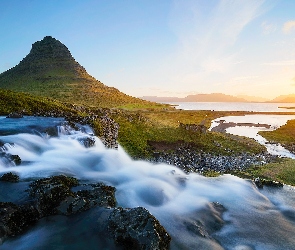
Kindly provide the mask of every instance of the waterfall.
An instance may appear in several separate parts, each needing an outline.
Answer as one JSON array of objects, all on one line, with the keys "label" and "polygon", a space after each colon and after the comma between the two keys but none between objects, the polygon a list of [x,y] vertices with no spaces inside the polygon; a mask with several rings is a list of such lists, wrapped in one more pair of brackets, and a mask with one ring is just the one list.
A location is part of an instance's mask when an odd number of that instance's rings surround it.
[{"label": "waterfall", "polygon": [[[74,130],[68,127],[58,125],[58,136],[45,137],[29,133],[17,133],[0,137],[0,141],[4,143],[14,143],[14,147],[7,147],[6,152],[15,155],[19,155],[22,160],[22,164],[15,166],[4,166],[0,161],[0,175],[9,171],[16,172],[24,182],[32,178],[46,177],[58,174],[65,174],[89,182],[103,182],[116,188],[116,198],[119,206],[130,208],[140,206],[147,208],[160,222],[166,229],[172,237],[171,249],[295,249],[295,243],[294,235],[295,229],[295,192],[294,188],[286,186],[282,188],[265,188],[261,191],[250,181],[229,175],[225,175],[215,178],[207,178],[194,173],[186,174],[176,167],[164,164],[153,164],[143,161],[133,161],[120,146],[118,150],[106,149],[100,141],[89,128]],[[45,245],[52,241],[64,244],[64,249],[71,249],[67,242],[62,241],[62,235],[73,235],[73,240],[83,241],[83,233],[78,240],[71,228],[75,225],[67,222],[63,224],[64,229],[57,230],[56,235],[50,222],[43,224],[15,239],[9,240],[2,245],[0,249],[31,249],[36,239],[41,240]],[[93,147],[87,147],[81,142],[80,138],[91,138],[96,140]],[[200,228],[206,230],[203,236],[199,234]]]}]

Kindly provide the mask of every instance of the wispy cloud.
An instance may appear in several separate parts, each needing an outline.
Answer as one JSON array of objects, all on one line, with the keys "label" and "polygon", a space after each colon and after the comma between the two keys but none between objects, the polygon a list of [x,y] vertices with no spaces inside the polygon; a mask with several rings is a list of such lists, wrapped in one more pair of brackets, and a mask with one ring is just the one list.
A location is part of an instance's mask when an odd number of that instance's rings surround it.
[{"label": "wispy cloud", "polygon": [[295,65],[295,60],[286,60],[284,61],[280,61],[267,63],[263,63],[263,65],[274,66],[290,66]]},{"label": "wispy cloud", "polygon": [[285,23],[284,22],[283,28],[283,32],[287,34],[293,32],[291,31],[295,31],[295,20],[290,20],[292,21],[289,21]]},{"label": "wispy cloud", "polygon": [[216,3],[216,1],[212,1],[194,0],[188,1],[184,4],[182,0],[174,0],[174,8],[171,15],[171,27],[177,36],[179,41],[179,45],[177,59],[178,64],[184,64],[186,71],[203,72],[215,72],[222,73],[226,72],[236,64],[238,51],[233,49],[242,31],[249,23],[263,12],[262,6],[266,0],[249,0],[245,1],[241,0],[221,0]]},{"label": "wispy cloud", "polygon": [[258,78],[260,77],[256,75],[252,76],[244,76],[236,77],[232,80],[235,81],[245,81]]},{"label": "wispy cloud", "polygon": [[265,21],[261,24],[261,25],[263,32],[263,34],[267,35],[276,31],[277,29],[277,28],[276,24],[269,23]]}]

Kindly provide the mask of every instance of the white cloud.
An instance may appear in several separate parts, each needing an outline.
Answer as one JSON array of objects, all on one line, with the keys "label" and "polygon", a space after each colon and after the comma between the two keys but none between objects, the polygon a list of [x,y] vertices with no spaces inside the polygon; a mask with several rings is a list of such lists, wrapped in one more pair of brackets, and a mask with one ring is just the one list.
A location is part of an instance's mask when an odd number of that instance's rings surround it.
[{"label": "white cloud", "polygon": [[295,31],[295,20],[291,20],[293,21],[289,21],[285,23],[284,22],[283,28],[283,32],[287,34],[293,31]]}]

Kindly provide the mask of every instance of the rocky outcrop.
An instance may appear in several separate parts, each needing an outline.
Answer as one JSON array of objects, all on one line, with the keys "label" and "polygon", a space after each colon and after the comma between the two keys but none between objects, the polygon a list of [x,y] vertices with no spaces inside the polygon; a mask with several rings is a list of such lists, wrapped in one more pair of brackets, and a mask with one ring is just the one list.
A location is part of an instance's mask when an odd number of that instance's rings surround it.
[{"label": "rocky outcrop", "polygon": [[117,244],[125,249],[137,249],[148,250],[146,249],[160,250],[169,249],[169,246],[171,238],[164,228],[154,216],[149,213],[149,211],[141,207],[130,209],[117,208],[112,211],[109,217],[108,222],[108,229]]},{"label": "rocky outcrop", "polygon": [[[59,214],[68,215],[87,210],[95,206],[106,207],[114,207],[116,204],[115,195],[115,188],[101,183],[96,184],[80,185],[76,178],[60,175],[47,178],[40,179],[30,184],[29,194],[33,198],[35,207],[36,207],[41,217]],[[71,189],[76,186],[77,192]]]},{"label": "rocky outcrop", "polygon": [[[0,147],[0,157],[8,164],[6,165],[17,166],[21,164],[21,158],[17,155],[13,155],[9,153],[5,152],[6,148],[5,144],[4,147],[3,145],[1,149]],[[12,145],[14,144],[10,144],[8,145]]]},{"label": "rocky outcrop", "polygon": [[23,118],[23,114],[20,112],[12,112],[14,113],[10,113],[6,118]]},{"label": "rocky outcrop", "polygon": [[9,172],[4,174],[0,177],[0,181],[10,182],[14,183],[19,181],[19,177],[18,175],[11,172]]},{"label": "rocky outcrop", "polygon": [[8,237],[17,235],[21,233],[28,227],[32,225],[37,222],[39,218],[39,214],[37,210],[37,209],[32,206],[19,206],[14,204],[10,202],[0,202],[0,244]]}]

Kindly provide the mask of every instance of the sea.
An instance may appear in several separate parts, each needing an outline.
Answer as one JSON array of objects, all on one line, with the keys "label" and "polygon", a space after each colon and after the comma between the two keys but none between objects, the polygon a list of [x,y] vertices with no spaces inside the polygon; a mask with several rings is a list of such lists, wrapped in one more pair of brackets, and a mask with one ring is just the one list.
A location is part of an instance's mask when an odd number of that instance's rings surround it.
[{"label": "sea", "polygon": [[293,109],[288,109],[288,107],[295,107],[295,103],[262,103],[240,102],[169,102],[165,102],[165,104],[169,104],[174,105],[176,109],[191,110],[201,110],[224,111],[242,111],[265,112],[295,112],[295,108]]}]

